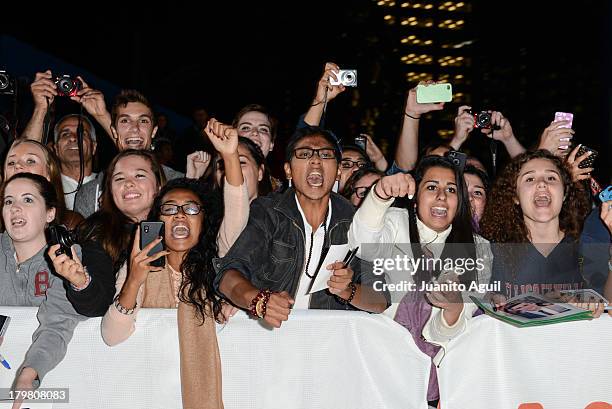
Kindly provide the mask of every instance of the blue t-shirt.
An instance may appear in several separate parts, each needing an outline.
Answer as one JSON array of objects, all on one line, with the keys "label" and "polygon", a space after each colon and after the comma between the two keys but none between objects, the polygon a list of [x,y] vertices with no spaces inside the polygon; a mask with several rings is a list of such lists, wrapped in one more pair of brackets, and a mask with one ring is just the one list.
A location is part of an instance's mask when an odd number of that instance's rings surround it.
[{"label": "blue t-shirt", "polygon": [[529,292],[540,294],[545,294],[550,291],[557,291],[584,288],[584,282],[581,269],[581,259],[578,249],[578,244],[572,237],[566,236],[561,242],[557,244],[547,256],[542,255],[531,243],[510,244],[506,243],[500,243],[492,244],[492,251],[494,256],[491,283],[501,281],[500,292],[510,298]]}]

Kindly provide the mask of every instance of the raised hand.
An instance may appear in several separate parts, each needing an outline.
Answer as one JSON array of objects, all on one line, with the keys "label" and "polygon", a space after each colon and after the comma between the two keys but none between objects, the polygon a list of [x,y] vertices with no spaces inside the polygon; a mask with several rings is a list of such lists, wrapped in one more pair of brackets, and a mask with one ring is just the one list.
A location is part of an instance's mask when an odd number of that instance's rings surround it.
[{"label": "raised hand", "polygon": [[545,149],[558,156],[566,156],[568,153],[574,133],[572,129],[567,127],[570,123],[570,121],[553,121],[543,132],[540,137],[540,142],[537,149]]},{"label": "raised hand", "polygon": [[51,104],[56,96],[58,95],[56,86],[53,80],[52,71],[46,70],[48,71],[36,73],[35,79],[30,86],[36,110],[37,109],[47,110],[47,104]]},{"label": "raised hand", "polygon": [[237,152],[238,142],[238,130],[228,125],[224,124],[218,121],[215,118],[211,118],[204,129],[215,149],[223,156],[234,154]]},{"label": "raised hand", "polygon": [[150,272],[162,271],[161,268],[149,265],[150,263],[170,253],[164,250],[148,256],[149,251],[153,249],[158,243],[162,241],[161,237],[154,240],[141,250],[140,247],[140,229],[137,227],[134,242],[130,256],[129,264],[128,277],[126,282],[129,281],[140,286],[145,282]]},{"label": "raised hand", "polygon": [[455,127],[455,131],[453,141],[457,143],[451,143],[451,144],[455,150],[459,150],[460,146],[466,141],[470,132],[474,129],[475,121],[473,114],[470,113],[471,107],[466,105],[459,106],[457,115],[454,120]]},{"label": "raised hand", "polygon": [[186,171],[186,177],[193,179],[199,179],[205,172],[209,165],[211,160],[211,156],[208,152],[202,151],[197,151],[192,153],[187,156]]},{"label": "raised hand", "polygon": [[[313,104],[322,104],[326,97],[328,102],[332,100],[346,89],[343,85],[330,85],[330,78],[336,80],[338,79],[337,74],[340,69],[335,63],[329,62],[325,64],[324,71],[318,83],[316,95]],[[327,89],[327,96],[324,95]]]},{"label": "raised hand", "polygon": [[408,195],[409,200],[414,196],[416,189],[416,184],[414,178],[408,174],[399,173],[394,175],[384,177],[377,182],[374,189],[375,194],[379,196],[382,200],[387,200],[393,197],[402,197]]},{"label": "raised hand", "polygon": [[581,155],[576,157],[577,153],[581,146],[580,144],[575,147],[567,157],[566,161],[569,164],[573,182],[588,179],[590,178],[590,173],[595,169],[590,167],[586,168],[580,168],[579,164],[592,154],[592,151],[588,151]]},{"label": "raised hand", "polygon": [[506,142],[515,137],[509,120],[503,116],[501,112],[493,111],[491,114],[491,123],[492,127],[487,129],[483,129],[482,132],[486,135],[493,138],[494,140],[498,140],[502,142]]},{"label": "raised hand", "polygon": [[[417,103],[416,98],[416,86],[408,91],[406,102],[405,113],[414,118],[419,118],[423,114],[433,111],[438,110],[442,110],[444,107],[444,103]],[[417,85],[422,85],[427,86],[432,85],[437,83],[433,81],[422,81]]]},{"label": "raised hand", "polygon": [[96,118],[105,116],[109,114],[106,108],[106,106],[103,93],[90,87],[83,79],[81,76],[76,77],[82,82],[82,89],[78,91],[76,96],[70,97],[70,99],[83,105],[83,106],[89,114]]}]

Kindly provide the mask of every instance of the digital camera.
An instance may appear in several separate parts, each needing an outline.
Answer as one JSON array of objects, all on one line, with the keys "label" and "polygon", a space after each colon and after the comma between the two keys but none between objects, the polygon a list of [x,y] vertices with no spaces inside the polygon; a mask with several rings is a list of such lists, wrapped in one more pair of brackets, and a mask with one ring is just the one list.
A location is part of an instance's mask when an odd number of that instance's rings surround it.
[{"label": "digital camera", "polygon": [[466,111],[469,113],[474,116],[475,121],[474,128],[483,129],[489,129],[491,128],[491,124],[492,116],[490,112],[486,111],[480,111],[475,113],[472,111]]},{"label": "digital camera", "polygon": [[15,95],[15,82],[11,75],[4,70],[0,70],[0,95]]},{"label": "digital camera", "polygon": [[332,76],[330,79],[330,85],[342,85],[346,87],[357,87],[357,70],[339,70],[336,74],[338,80],[334,80]]},{"label": "digital camera", "polygon": [[56,77],[55,82],[56,87],[58,92],[58,96],[66,96],[71,97],[76,96],[78,91],[82,89],[82,83],[79,79],[71,77],[70,75],[63,75],[59,77]]},{"label": "digital camera", "polygon": [[76,238],[74,232],[68,230],[65,225],[54,224],[48,227],[48,242],[50,246],[57,244],[61,247],[55,252],[57,257],[61,254],[67,254],[71,258],[73,257],[71,249],[72,245],[76,244]]}]

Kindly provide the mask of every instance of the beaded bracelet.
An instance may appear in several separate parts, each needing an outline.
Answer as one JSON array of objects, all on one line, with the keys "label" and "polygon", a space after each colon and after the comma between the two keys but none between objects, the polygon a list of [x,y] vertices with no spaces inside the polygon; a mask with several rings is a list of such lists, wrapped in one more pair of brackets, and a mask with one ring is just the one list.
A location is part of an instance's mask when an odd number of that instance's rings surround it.
[{"label": "beaded bracelet", "polygon": [[350,282],[348,286],[349,287],[351,288],[351,293],[348,299],[345,299],[337,295],[336,296],[337,300],[342,304],[347,305],[345,304],[350,304],[354,298],[356,293],[357,287],[353,282]]},{"label": "beaded bracelet", "polygon": [[254,297],[250,304],[249,308],[249,312],[253,317],[260,318],[264,318],[266,313],[267,305],[269,301],[272,292],[268,289],[263,289],[265,290],[260,290],[258,294]]},{"label": "beaded bracelet", "polygon": [[126,308],[120,304],[119,299],[120,294],[117,294],[117,295],[114,300],[114,304],[117,310],[121,313],[125,315],[130,315],[134,314],[135,310],[136,309],[138,305],[136,304],[133,308],[127,309],[129,308]]}]

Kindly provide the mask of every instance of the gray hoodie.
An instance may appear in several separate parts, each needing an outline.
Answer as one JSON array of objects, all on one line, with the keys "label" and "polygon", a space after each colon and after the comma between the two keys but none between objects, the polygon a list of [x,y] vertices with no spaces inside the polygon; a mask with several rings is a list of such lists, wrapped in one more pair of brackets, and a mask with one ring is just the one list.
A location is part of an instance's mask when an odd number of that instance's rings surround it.
[{"label": "gray hoodie", "polygon": [[[64,358],[68,344],[79,321],[87,319],[77,313],[67,299],[62,280],[47,263],[46,256],[47,247],[42,248],[36,255],[21,263],[17,264],[15,256],[15,250],[11,239],[5,231],[0,237],[0,305],[7,306],[32,306],[39,307],[37,317],[40,324],[32,337],[32,343],[26,354],[23,364],[17,372],[19,374],[22,368],[30,367],[36,370],[40,380]],[[77,254],[81,256],[81,248],[77,246]]]}]

